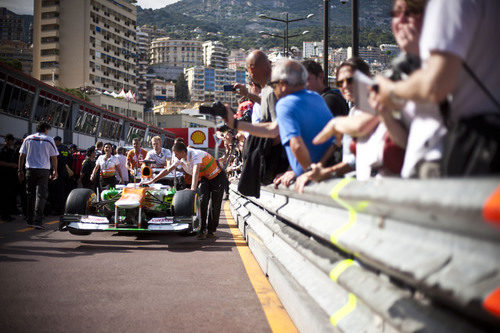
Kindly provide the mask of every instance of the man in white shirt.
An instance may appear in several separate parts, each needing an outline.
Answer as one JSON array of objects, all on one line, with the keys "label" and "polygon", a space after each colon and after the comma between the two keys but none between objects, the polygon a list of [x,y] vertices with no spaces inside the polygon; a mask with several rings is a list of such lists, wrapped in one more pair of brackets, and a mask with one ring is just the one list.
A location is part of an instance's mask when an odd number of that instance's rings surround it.
[{"label": "man in white shirt", "polygon": [[151,160],[156,162],[150,166],[156,168],[165,168],[172,158],[172,154],[170,150],[162,147],[162,142],[160,136],[156,136],[151,139],[153,149],[148,152],[146,156],[146,160]]},{"label": "man in white shirt", "polygon": [[[497,15],[500,11],[500,0],[429,0],[425,12],[422,34],[420,38],[420,56],[423,62],[422,68],[414,72],[405,80],[394,83],[380,76],[377,78],[378,92],[372,94],[379,107],[394,108],[400,100],[412,100],[419,103],[428,102],[439,104],[452,95],[447,117],[452,123],[463,119],[470,123],[479,117],[489,115],[498,115],[500,110],[493,100],[500,101],[500,67],[498,61],[500,53],[500,44],[499,40],[500,22]],[[498,174],[500,167],[500,153],[497,153],[489,170]],[[466,69],[466,64],[493,96],[488,97],[485,91]],[[416,119],[427,116],[416,113]],[[498,141],[498,133],[493,133],[492,138],[495,134]],[[482,133],[487,129],[481,128]]]},{"label": "man in white shirt", "polygon": [[26,137],[20,149],[20,153],[18,165],[18,172],[19,180],[22,182],[25,176],[23,172],[24,163],[26,163],[27,202],[27,223],[37,229],[45,229],[42,224],[43,214],[48,192],[48,183],[51,164],[53,169],[51,179],[55,180],[58,176],[57,169],[57,161],[58,151],[54,142],[53,138],[47,135],[51,127],[47,122],[40,122],[37,126],[36,133]]},{"label": "man in white shirt", "polygon": [[129,175],[128,170],[126,165],[127,163],[126,151],[124,147],[118,147],[117,149],[117,153],[115,156],[119,161],[120,163],[118,167],[120,169],[121,179],[117,172],[116,176],[115,174],[117,181],[123,180],[123,183],[126,184],[129,182]]}]

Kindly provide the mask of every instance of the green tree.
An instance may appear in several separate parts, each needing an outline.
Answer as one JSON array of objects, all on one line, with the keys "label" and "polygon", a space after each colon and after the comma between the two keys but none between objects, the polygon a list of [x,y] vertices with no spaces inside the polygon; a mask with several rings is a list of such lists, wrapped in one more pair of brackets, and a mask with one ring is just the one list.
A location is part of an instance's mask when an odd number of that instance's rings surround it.
[{"label": "green tree", "polygon": [[186,80],[184,74],[180,74],[177,81],[175,85],[176,101],[183,102],[189,102],[190,99],[188,85]]},{"label": "green tree", "polygon": [[21,61],[17,59],[3,58],[4,57],[0,58],[0,62],[1,62],[18,70],[21,71],[23,66]]}]

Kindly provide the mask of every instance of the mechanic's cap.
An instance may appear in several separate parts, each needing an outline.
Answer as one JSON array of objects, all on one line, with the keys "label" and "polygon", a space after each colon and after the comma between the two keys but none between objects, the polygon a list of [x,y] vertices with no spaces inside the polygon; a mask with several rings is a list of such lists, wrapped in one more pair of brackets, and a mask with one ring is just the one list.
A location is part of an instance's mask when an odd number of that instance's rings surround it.
[{"label": "mechanic's cap", "polygon": [[54,136],[54,141],[62,141],[62,138],[60,136],[56,136],[55,138]]}]

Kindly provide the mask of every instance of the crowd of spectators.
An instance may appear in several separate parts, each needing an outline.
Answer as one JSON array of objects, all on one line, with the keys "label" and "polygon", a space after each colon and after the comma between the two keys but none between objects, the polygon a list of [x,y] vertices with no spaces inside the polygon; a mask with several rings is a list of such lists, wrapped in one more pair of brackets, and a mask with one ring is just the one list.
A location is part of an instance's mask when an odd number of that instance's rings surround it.
[{"label": "crowd of spectators", "polygon": [[[359,181],[374,177],[432,178],[452,176],[484,176],[500,173],[500,74],[495,60],[500,53],[496,31],[500,31],[500,24],[493,13],[500,12],[500,2],[492,0],[454,1],[452,6],[445,0],[394,0],[391,13],[393,33],[402,54],[393,61],[391,70],[372,79],[368,65],[359,58],[348,59],[336,68],[336,85],[339,90],[332,90],[324,84],[324,75],[319,64],[309,59],[301,63],[291,59],[280,59],[272,66],[262,51],[253,51],[247,58],[247,70],[252,80],[264,88],[259,96],[240,84],[233,85],[236,91],[256,104],[261,103],[260,121],[246,121],[227,106],[226,125],[249,136],[242,153],[243,161],[238,190],[245,195],[259,195],[259,189],[253,183],[265,184],[266,161],[276,158],[277,149],[272,151],[260,141],[256,145],[253,136],[273,140],[272,146],[279,145],[286,151],[288,166],[287,172],[273,172],[275,185],[282,184],[289,186],[295,182],[295,189],[301,192],[310,181],[318,182],[331,177],[355,176]],[[246,176],[247,167],[251,168],[251,177]],[[488,50],[487,55],[480,50]]]},{"label": "crowd of spectators", "polygon": [[[65,195],[76,186],[105,189],[118,183],[126,184],[143,159],[154,160],[156,167],[169,170],[176,165],[184,166],[186,173],[185,183],[193,189],[197,189],[199,168],[192,168],[196,164],[207,163],[214,167],[212,175],[205,174],[208,197],[205,206],[211,198],[214,210],[220,209],[219,188],[223,187],[227,195],[229,181],[238,182],[238,190],[244,195],[259,196],[260,186],[270,184],[290,186],[295,183],[295,190],[302,192],[307,184],[334,177],[355,176],[359,181],[377,177],[428,178],[434,177],[490,175],[500,173],[500,75],[496,61],[500,52],[499,36],[500,22],[494,15],[500,12],[500,2],[495,0],[458,0],[451,3],[444,0],[394,0],[391,13],[393,34],[402,54],[393,61],[391,70],[372,79],[368,65],[360,58],[348,59],[336,68],[336,89],[325,86],[325,76],[320,65],[309,59],[301,63],[291,59],[280,59],[273,66],[263,51],[255,50],[246,59],[247,70],[251,79],[250,86],[237,83],[232,87],[242,98],[236,113],[227,105],[226,126],[218,130],[217,135],[223,142],[224,150],[216,165],[210,162],[214,157],[195,150],[178,141],[174,143],[174,154],[161,146],[161,138],[153,138],[151,151],[143,150],[140,139],[134,139],[132,151],[99,142],[82,153],[73,145],[63,145],[60,138],[37,138],[54,145],[56,160],[52,160],[53,178],[48,187],[49,204],[46,213],[62,214]],[[35,196],[23,176],[15,183],[16,167],[20,173],[17,157],[23,150],[13,136],[7,134],[4,147],[0,153],[0,167],[14,192],[19,193],[25,216]],[[12,195],[2,192],[2,220],[16,213]],[[50,152],[44,166],[50,170],[49,160],[55,157]],[[363,82],[369,82],[366,94],[362,94]],[[209,232],[214,232],[214,223],[209,222]],[[28,187],[28,196],[22,189]]]}]

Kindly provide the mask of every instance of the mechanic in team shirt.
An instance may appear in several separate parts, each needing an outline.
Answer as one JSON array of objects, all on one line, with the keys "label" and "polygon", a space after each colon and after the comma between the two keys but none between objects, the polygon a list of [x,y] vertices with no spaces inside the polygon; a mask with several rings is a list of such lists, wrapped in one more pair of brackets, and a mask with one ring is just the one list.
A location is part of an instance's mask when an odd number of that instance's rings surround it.
[{"label": "mechanic in team shirt", "polygon": [[116,156],[112,155],[112,147],[111,143],[105,143],[104,146],[104,154],[98,158],[90,179],[92,182],[96,178],[97,172],[100,172],[100,186],[101,190],[108,189],[116,186],[117,180],[114,174],[118,173],[120,180],[120,184],[125,184],[119,167],[120,163],[119,159]]},{"label": "mechanic in team shirt", "polygon": [[[201,225],[200,230],[197,236],[200,239],[216,237],[215,233],[218,225],[223,193],[224,178],[225,176],[214,157],[208,153],[204,151],[191,148],[187,148],[184,142],[177,141],[172,148],[174,154],[171,165],[166,168],[150,181],[144,184],[148,185],[157,181],[174,170],[177,166],[181,166],[184,172],[192,176],[191,189],[196,191],[199,183]],[[212,202],[209,209],[209,202]]]},{"label": "mechanic in team shirt", "polygon": [[156,168],[165,168],[171,162],[172,154],[170,150],[162,147],[162,141],[160,136],[154,136],[151,140],[152,145],[153,149],[148,152],[146,156],[146,160],[152,160],[156,162],[150,166]]},{"label": "mechanic in team shirt", "polygon": [[133,138],[132,142],[134,149],[130,150],[127,155],[127,167],[130,171],[133,177],[136,175],[136,171],[141,165],[143,160],[146,159],[147,152],[145,149],[141,148],[141,140],[138,138]]}]

